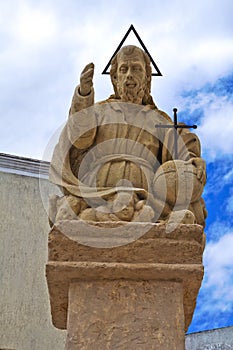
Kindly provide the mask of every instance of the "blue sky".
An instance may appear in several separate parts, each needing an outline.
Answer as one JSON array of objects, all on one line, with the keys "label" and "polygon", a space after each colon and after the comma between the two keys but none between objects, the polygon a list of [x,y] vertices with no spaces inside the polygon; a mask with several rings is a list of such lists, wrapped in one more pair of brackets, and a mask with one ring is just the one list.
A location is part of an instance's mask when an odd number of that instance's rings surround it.
[{"label": "blue sky", "polygon": [[[100,75],[131,23],[134,25],[162,73],[163,77],[153,78],[152,94],[159,108],[171,115],[173,107],[177,107],[179,111],[179,119],[184,122],[198,124],[197,132],[201,140],[203,156],[207,162],[208,180],[204,195],[209,213],[206,226],[207,242],[204,256],[205,274],[190,332],[233,325],[233,187],[233,47],[232,0],[200,0],[192,1],[176,0],[132,1],[116,0],[111,3],[105,0],[100,1],[50,0],[9,0],[0,4],[0,116],[1,120],[0,139],[0,152],[41,159],[48,142],[56,130],[66,119],[74,88],[78,84],[80,72],[86,64],[93,61],[95,65],[94,85],[96,93],[96,101],[106,99],[112,92],[109,76]],[[134,36],[130,35],[126,44],[138,44]]]}]

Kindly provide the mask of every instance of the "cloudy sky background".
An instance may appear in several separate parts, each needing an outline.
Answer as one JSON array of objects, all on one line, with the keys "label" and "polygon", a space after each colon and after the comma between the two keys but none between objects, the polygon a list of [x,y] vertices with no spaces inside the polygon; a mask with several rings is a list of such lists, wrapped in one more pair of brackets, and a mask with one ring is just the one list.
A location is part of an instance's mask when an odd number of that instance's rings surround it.
[{"label": "cloudy sky background", "polygon": [[[135,27],[162,73],[163,77],[153,77],[152,94],[159,108],[171,115],[173,107],[177,107],[179,111],[179,119],[184,122],[198,124],[197,132],[201,140],[203,156],[207,160],[208,181],[205,191],[205,199],[209,214],[206,227],[207,243],[204,259],[205,269],[205,277],[199,296],[196,310],[189,332],[233,325],[233,187],[233,46],[233,0],[198,0],[194,1],[176,0],[133,1],[117,0],[113,2],[106,1],[44,0],[9,0],[0,4],[0,116],[1,120],[0,137],[0,152],[27,157],[42,159],[46,146],[56,130],[66,119],[74,88],[78,84],[80,72],[86,64],[93,61],[95,65],[94,83],[96,94],[96,101],[106,99],[112,92],[109,76],[100,75],[131,23]],[[139,44],[132,33],[127,40],[127,44]]]}]

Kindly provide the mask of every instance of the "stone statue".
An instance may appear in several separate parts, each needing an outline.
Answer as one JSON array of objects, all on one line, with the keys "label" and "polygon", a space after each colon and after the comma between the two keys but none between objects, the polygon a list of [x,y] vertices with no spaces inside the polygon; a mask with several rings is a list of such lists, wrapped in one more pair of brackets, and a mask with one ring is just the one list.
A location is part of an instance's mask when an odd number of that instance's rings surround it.
[{"label": "stone statue", "polygon": [[200,154],[200,143],[196,135],[187,129],[178,129],[178,145],[179,155],[178,159],[173,159],[174,139],[174,130],[167,128],[155,128],[159,124],[172,124],[171,119],[167,114],[157,108],[150,93],[151,89],[151,68],[149,56],[138,47],[129,45],[122,48],[112,60],[110,74],[114,92],[107,100],[94,104],[94,92],[93,85],[94,63],[88,64],[81,73],[80,83],[75,90],[67,122],[62,132],[58,143],[55,148],[50,169],[50,180],[61,188],[64,194],[62,197],[54,196],[50,199],[50,225],[59,220],[122,221],[139,221],[162,222],[166,221],[186,223],[190,224],[197,223],[203,226],[207,215],[204,202],[201,196],[206,180],[205,163]]}]

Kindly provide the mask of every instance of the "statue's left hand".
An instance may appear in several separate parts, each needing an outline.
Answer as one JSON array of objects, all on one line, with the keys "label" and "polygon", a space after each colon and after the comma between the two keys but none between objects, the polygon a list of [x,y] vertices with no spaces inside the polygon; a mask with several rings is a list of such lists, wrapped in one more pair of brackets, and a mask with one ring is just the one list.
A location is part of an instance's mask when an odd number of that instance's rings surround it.
[{"label": "statue's left hand", "polygon": [[197,171],[197,178],[204,186],[206,182],[206,168],[205,161],[201,158],[192,158],[187,162],[192,164],[196,167]]}]

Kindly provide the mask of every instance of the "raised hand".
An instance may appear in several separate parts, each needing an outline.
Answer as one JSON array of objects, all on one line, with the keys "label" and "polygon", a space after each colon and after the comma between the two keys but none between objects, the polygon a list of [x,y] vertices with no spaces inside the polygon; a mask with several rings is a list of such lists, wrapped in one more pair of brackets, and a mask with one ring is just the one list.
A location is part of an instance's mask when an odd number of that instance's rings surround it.
[{"label": "raised hand", "polygon": [[89,63],[83,70],[80,77],[80,94],[83,96],[85,96],[89,94],[93,85],[94,66],[94,64],[93,63]]}]

